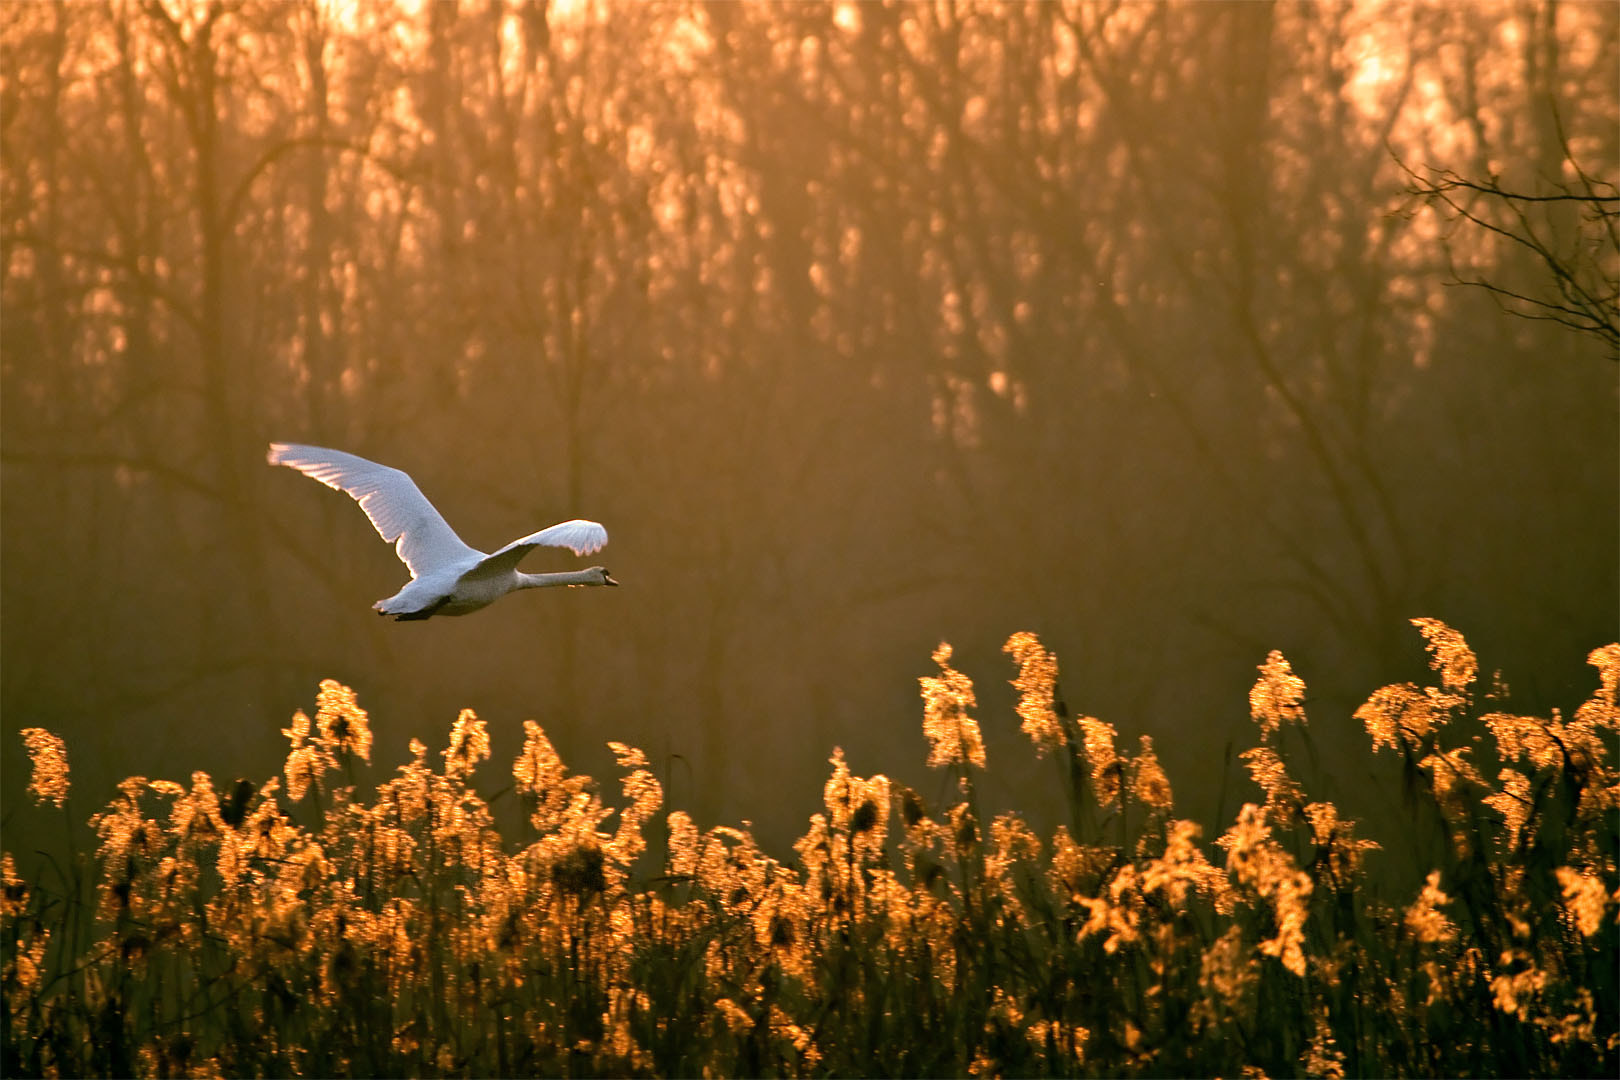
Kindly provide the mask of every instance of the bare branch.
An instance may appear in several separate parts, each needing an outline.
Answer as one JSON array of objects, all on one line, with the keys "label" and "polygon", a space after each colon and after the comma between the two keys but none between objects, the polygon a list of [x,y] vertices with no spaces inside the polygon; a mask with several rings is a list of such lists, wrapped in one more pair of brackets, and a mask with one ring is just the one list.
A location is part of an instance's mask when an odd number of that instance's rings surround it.
[{"label": "bare branch", "polygon": [[[1492,281],[1482,272],[1463,277],[1456,269],[1456,255],[1449,232],[1445,241],[1452,282],[1486,290],[1506,313],[1528,319],[1555,322],[1582,333],[1594,335],[1607,345],[1610,358],[1620,362],[1620,282],[1615,271],[1620,265],[1620,195],[1614,184],[1593,179],[1574,159],[1560,125],[1559,136],[1565,157],[1580,182],[1575,186],[1559,184],[1556,191],[1537,194],[1506,189],[1494,174],[1483,181],[1468,179],[1448,169],[1429,168],[1424,177],[1396,157],[1396,162],[1409,178],[1408,191],[1455,222],[1462,222],[1532,253],[1546,273],[1550,288],[1539,296]],[[1531,206],[1564,203],[1582,208],[1575,243],[1555,245],[1555,223],[1531,217]]]}]

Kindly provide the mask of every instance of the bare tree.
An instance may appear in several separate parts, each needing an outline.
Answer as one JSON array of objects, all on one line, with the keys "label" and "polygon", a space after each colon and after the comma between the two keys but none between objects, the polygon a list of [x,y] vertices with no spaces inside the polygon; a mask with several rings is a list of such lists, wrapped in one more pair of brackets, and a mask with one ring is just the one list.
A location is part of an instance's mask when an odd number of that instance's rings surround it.
[{"label": "bare tree", "polygon": [[[1396,159],[1410,180],[1407,191],[1441,213],[1449,225],[1446,247],[1453,283],[1484,289],[1507,313],[1526,319],[1551,321],[1600,338],[1607,347],[1609,360],[1620,362],[1620,191],[1614,182],[1594,177],[1576,159],[1560,127],[1558,139],[1565,165],[1576,179],[1568,182],[1548,182],[1545,190],[1534,193],[1509,189],[1496,174],[1473,180],[1448,169],[1427,167],[1421,173]],[[1539,281],[1525,286],[1510,285],[1479,258],[1465,256],[1466,264],[1459,267],[1451,230],[1458,228],[1483,232],[1528,255],[1544,271]]]}]

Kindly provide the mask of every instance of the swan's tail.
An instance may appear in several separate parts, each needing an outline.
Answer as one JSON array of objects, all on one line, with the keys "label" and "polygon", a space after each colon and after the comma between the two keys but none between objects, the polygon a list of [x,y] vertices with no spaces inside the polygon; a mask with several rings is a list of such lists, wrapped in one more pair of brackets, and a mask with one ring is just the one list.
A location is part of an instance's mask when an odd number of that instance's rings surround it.
[{"label": "swan's tail", "polygon": [[451,599],[447,596],[439,599],[427,607],[414,608],[399,602],[397,596],[376,602],[372,607],[380,616],[391,616],[397,621],[408,621],[425,620],[432,617]]}]

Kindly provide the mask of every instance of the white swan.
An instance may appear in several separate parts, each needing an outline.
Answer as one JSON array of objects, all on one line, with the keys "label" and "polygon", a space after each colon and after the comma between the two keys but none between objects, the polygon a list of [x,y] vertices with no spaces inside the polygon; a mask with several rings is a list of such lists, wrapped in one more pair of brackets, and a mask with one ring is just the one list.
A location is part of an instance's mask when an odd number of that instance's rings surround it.
[{"label": "white swan", "polygon": [[491,555],[465,545],[406,473],[345,452],[299,444],[271,443],[267,458],[270,464],[288,466],[356,499],[384,540],[395,543],[397,553],[413,577],[398,593],[373,605],[377,612],[400,621],[426,619],[434,615],[463,615],[481,609],[507,593],[520,589],[551,586],[615,586],[619,584],[603,566],[562,573],[530,574],[516,570],[517,563],[536,546],[567,547],[577,555],[593,554],[607,543],[606,529],[596,522],[577,519],[560,523],[509,543]]}]

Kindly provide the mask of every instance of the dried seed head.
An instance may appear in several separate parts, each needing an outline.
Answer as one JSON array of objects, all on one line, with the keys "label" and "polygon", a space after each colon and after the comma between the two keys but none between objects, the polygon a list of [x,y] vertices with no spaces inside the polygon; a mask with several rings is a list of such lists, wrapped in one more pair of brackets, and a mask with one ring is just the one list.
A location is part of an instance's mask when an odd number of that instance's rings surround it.
[{"label": "dried seed head", "polygon": [[920,798],[914,790],[909,788],[904,788],[902,796],[902,813],[904,822],[908,828],[915,826],[926,817],[925,808]]},{"label": "dried seed head", "polygon": [[248,803],[255,791],[254,785],[248,780],[238,778],[229,797],[220,797],[218,800],[220,816],[223,821],[232,828],[239,828],[245,819]]},{"label": "dried seed head", "polygon": [[21,731],[33,768],[33,774],[29,787],[37,802],[51,801],[58,808],[64,805],[70,789],[69,769],[64,740],[43,728],[26,728]]},{"label": "dried seed head", "polygon": [[592,845],[578,845],[551,867],[551,879],[558,889],[567,894],[584,897],[601,893],[606,890],[605,857],[601,849]]}]

